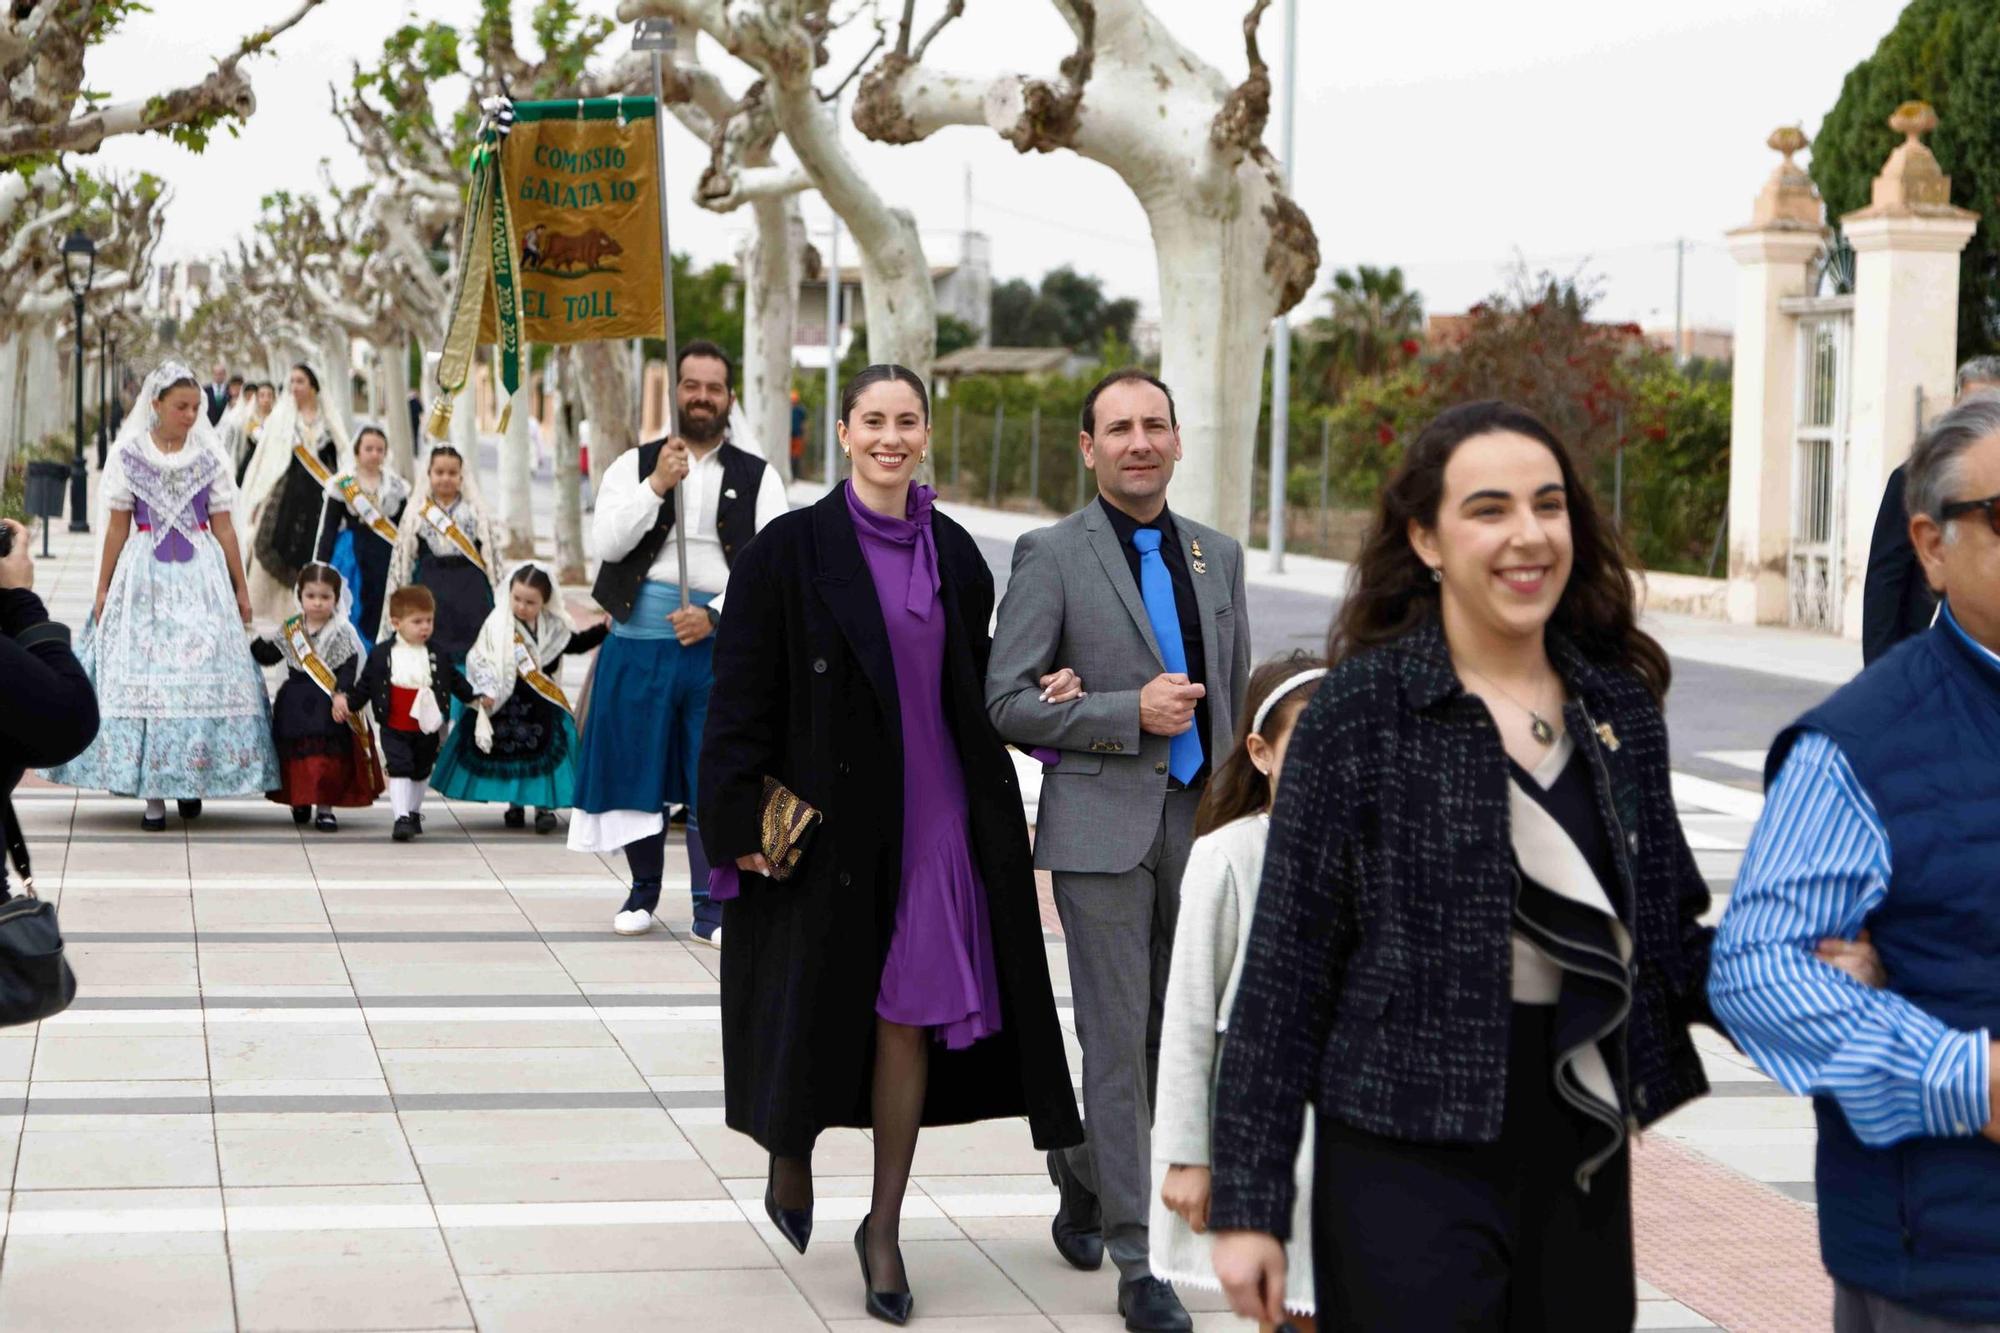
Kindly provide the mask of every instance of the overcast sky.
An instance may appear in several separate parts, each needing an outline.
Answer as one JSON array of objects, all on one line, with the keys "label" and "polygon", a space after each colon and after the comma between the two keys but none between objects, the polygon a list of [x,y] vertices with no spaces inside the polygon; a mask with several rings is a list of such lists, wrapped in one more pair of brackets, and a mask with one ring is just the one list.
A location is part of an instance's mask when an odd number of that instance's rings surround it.
[{"label": "overcast sky", "polygon": [[[1851,67],[1870,52],[1901,9],[1898,0],[1681,0],[1670,7],[1581,0],[1299,1],[1296,194],[1316,226],[1325,274],[1357,263],[1400,264],[1432,312],[1459,311],[1497,287],[1517,254],[1534,267],[1587,270],[1602,279],[1604,315],[1664,325],[1673,319],[1675,238],[1687,237],[1686,317],[1697,326],[1731,323],[1734,270],[1721,236],[1747,220],[1755,193],[1777,160],[1762,142],[1775,125],[1800,121],[1811,135]],[[263,192],[316,189],[322,158],[344,185],[362,172],[328,110],[328,89],[413,13],[468,25],[474,0],[329,0],[248,65],[260,108],[235,140],[221,135],[200,157],[158,137],[116,139],[90,165],[155,171],[176,189],[161,254],[174,259],[229,250],[254,222]],[[855,152],[888,198],[917,214],[933,260],[952,259],[966,215],[964,174],[972,173],[971,226],[990,235],[997,276],[1029,276],[1068,262],[1154,309],[1157,285],[1144,215],[1112,171],[1066,153],[1023,157],[985,128],[953,129],[913,147],[867,145],[850,128]],[[89,58],[88,83],[121,99],[196,80],[249,29],[291,8],[293,0],[156,0]],[[967,15],[933,45],[927,63],[967,71],[1055,71],[1070,35],[1043,0],[970,0]],[[744,224],[694,207],[688,193],[706,157],[705,147],[677,129],[669,169],[682,183],[671,206],[672,245],[705,261],[730,258]],[[1239,79],[1244,69],[1239,0],[1153,0],[1153,7],[1188,46]],[[1267,58],[1282,60],[1277,4],[1264,25]],[[748,79],[706,44],[702,56],[736,87]],[[514,0],[524,42],[533,0]],[[808,197],[808,224],[824,226],[825,208]],[[613,14],[616,0],[582,0],[587,10]],[[942,0],[919,0],[922,19]]]}]

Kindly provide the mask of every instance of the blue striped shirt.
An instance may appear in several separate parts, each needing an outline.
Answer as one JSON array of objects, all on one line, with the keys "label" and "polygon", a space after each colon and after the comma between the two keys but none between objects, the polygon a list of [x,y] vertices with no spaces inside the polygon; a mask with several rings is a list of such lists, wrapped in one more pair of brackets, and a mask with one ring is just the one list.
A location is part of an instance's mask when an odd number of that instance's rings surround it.
[{"label": "blue striped shirt", "polygon": [[1835,935],[1852,940],[1887,894],[1891,873],[1890,847],[1883,823],[1838,746],[1823,734],[1806,731],[1791,749],[1773,785],[1715,940],[1709,983],[1711,1004],[1732,1035],[1764,1071],[1793,1093],[1831,1095],[1861,1142],[1875,1147],[1913,1138],[1977,1134],[1989,1120],[1989,1034],[1954,1030],[1890,990],[1870,989],[1814,957],[1818,940]]}]

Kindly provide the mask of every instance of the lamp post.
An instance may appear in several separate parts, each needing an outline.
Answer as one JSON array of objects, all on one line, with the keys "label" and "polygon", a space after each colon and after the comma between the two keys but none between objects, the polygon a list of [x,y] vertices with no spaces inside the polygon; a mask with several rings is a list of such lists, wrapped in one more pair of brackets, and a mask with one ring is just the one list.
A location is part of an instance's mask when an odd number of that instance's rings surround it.
[{"label": "lamp post", "polygon": [[100,336],[99,374],[98,378],[99,398],[99,416],[97,432],[97,451],[100,471],[104,468],[108,446],[108,386],[107,382],[109,349],[108,326],[102,319],[99,326]]},{"label": "lamp post", "polygon": [[73,533],[89,532],[86,464],[84,454],[84,334],[85,298],[94,279],[95,247],[89,235],[80,228],[72,231],[63,242],[61,249],[65,284],[73,296],[75,332],[75,445],[71,479],[69,531]]}]

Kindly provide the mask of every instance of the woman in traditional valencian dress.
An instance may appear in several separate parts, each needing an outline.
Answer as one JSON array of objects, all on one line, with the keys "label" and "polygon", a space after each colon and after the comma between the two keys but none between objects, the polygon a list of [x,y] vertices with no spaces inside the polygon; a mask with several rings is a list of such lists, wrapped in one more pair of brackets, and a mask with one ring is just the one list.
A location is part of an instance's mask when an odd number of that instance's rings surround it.
[{"label": "woman in traditional valencian dress", "polygon": [[265,422],[242,488],[242,502],[254,535],[247,568],[253,608],[258,617],[274,622],[290,614],[294,584],[301,568],[317,556],[327,483],[353,454],[344,424],[321,402],[319,382],[312,369],[301,362],[290,371],[288,391]]},{"label": "woman in traditional valencian dress", "polygon": [[355,434],[352,470],[336,476],[330,488],[321,524],[317,560],[336,563],[335,553],[341,537],[351,535],[352,553],[359,577],[355,579],[356,625],[365,641],[372,644],[379,634],[391,558],[411,492],[409,482],[386,466],[388,440],[380,426],[364,425]]},{"label": "woman in traditional valencian dress", "polygon": [[463,670],[465,658],[495,604],[492,573],[497,531],[480,497],[475,471],[451,445],[438,444],[430,450],[403,518],[387,576],[387,592],[412,583],[429,587],[438,605],[431,645]]},{"label": "woman in traditional valencian dress", "polygon": [[279,783],[263,681],[243,630],[252,615],[233,519],[238,497],[222,448],[206,420],[199,382],[186,366],[169,361],[149,376],[108,460],[101,484],[105,539],[93,617],[76,650],[97,691],[102,722],[97,738],[80,757],[45,774],[52,782],[144,798],[143,829],[156,832],[165,828],[165,800],[176,798],[183,819],[197,816],[204,797],[263,793]]}]

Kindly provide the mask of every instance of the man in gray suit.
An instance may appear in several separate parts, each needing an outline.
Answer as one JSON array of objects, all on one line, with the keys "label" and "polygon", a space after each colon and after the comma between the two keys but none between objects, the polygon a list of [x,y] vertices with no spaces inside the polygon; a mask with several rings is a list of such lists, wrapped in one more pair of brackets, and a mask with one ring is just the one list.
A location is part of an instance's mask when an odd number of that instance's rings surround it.
[{"label": "man in gray suit", "polygon": [[[1118,1306],[1130,1330],[1186,1331],[1192,1324],[1171,1288],[1151,1275],[1148,1257],[1151,1122],[1163,1002],[1183,874],[1203,785],[1228,748],[1251,664],[1242,550],[1233,538],[1169,512],[1165,497],[1182,446],[1168,386],[1140,370],[1107,375],[1084,401],[1080,447],[1098,482],[1099,500],[1059,523],[1021,537],[994,636],[987,683],[988,709],[999,734],[1045,761],[1035,849],[1036,866],[1051,871],[1067,949],[1077,1031],[1083,1050],[1086,1145],[1050,1156],[1051,1175],[1064,1197],[1052,1229],[1059,1252],[1078,1268],[1096,1269],[1107,1248],[1120,1271]],[[1044,702],[1042,680],[1059,663],[1077,672],[1087,694],[1059,705]]]}]

